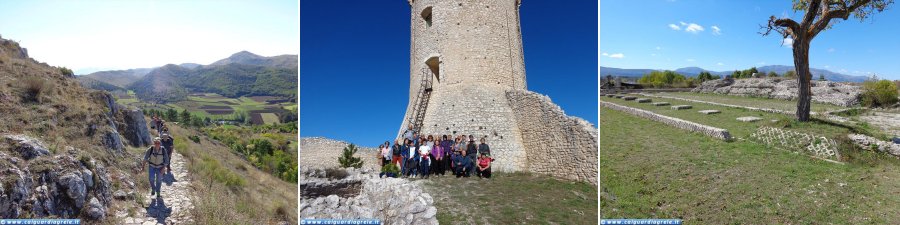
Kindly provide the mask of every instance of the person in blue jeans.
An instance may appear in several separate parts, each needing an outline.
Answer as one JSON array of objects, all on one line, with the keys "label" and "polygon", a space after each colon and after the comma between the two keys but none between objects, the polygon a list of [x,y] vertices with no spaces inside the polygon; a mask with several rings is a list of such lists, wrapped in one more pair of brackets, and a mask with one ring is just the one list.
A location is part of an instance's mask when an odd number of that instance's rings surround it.
[{"label": "person in blue jeans", "polygon": [[156,194],[156,198],[161,198],[160,190],[163,177],[170,162],[170,159],[167,154],[167,150],[161,145],[161,139],[158,137],[154,139],[153,145],[146,151],[143,162],[145,163],[149,163],[148,171],[151,188],[151,197]]},{"label": "person in blue jeans", "polygon": [[404,139],[403,143],[400,147],[400,159],[399,161],[401,165],[401,171],[400,169],[401,176],[406,176],[408,173],[409,168],[408,167],[407,162],[409,158],[409,151],[410,141],[406,139]]}]

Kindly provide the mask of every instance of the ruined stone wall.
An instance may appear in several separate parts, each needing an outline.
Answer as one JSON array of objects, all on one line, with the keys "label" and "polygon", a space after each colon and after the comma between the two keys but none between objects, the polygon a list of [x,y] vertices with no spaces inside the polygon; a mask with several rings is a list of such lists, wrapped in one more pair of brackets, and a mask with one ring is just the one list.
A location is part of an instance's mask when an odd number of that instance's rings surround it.
[{"label": "ruined stone wall", "polygon": [[599,103],[601,108],[604,107],[619,111],[625,112],[636,116],[663,123],[677,128],[700,133],[717,139],[728,140],[732,138],[730,134],[727,130],[697,123],[676,118],[658,114],[649,111],[620,105],[608,102],[600,101]]},{"label": "ruined stone wall", "polygon": [[[345,147],[351,143],[320,137],[301,137],[300,142],[299,159],[300,157],[299,165],[304,166],[326,168],[339,167],[338,157],[342,155],[344,146]],[[380,163],[377,158],[376,152],[379,152],[374,148],[364,147],[358,146],[358,150],[354,156],[362,159],[363,163],[363,168],[369,168],[375,170],[380,171]]]},{"label": "ruined stone wall", "polygon": [[[798,89],[798,81],[794,79],[770,78],[749,78],[745,79],[720,79],[707,81],[692,90],[693,92],[726,94],[731,95],[759,97],[792,100],[797,99]],[[860,97],[862,92],[860,87],[829,81],[811,81],[812,101],[816,102],[848,107],[859,104]]]},{"label": "ruined stone wall", "polygon": [[873,137],[861,134],[848,134],[848,138],[852,141],[851,142],[863,149],[886,153],[895,156],[900,157],[900,144],[896,144],[887,141],[883,141]]},{"label": "ruined stone wall", "polygon": [[422,129],[422,134],[429,135],[472,135],[479,138],[484,136],[491,149],[492,156],[497,159],[492,166],[494,170],[507,172],[518,171],[525,167],[526,157],[522,140],[513,111],[506,99],[505,91],[493,85],[486,85],[475,84],[471,85],[456,85],[451,88],[436,90],[426,113]]},{"label": "ruined stone wall", "polygon": [[594,125],[580,118],[567,116],[563,110],[546,96],[525,90],[506,92],[507,99],[514,113],[528,160],[525,168],[530,172],[546,174],[557,177],[597,184],[597,159],[598,153],[597,138],[598,132]]}]

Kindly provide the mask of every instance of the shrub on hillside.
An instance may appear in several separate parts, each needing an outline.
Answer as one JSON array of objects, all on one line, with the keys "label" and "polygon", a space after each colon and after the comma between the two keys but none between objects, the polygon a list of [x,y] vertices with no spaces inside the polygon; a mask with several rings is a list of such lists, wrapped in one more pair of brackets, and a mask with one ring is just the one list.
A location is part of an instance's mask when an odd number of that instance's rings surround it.
[{"label": "shrub on hillside", "polygon": [[353,156],[358,150],[358,148],[353,144],[349,145],[343,149],[343,155],[338,158],[339,164],[340,162],[341,167],[347,168],[348,167],[361,168],[363,163],[359,157],[355,157]]},{"label": "shrub on hillside", "polygon": [[46,93],[48,90],[48,85],[44,79],[37,77],[29,77],[24,80],[23,85],[23,90],[22,101],[27,103],[28,102],[40,102],[40,99],[43,93]]},{"label": "shrub on hillside", "polygon": [[881,80],[877,81],[867,81],[863,83],[863,92],[861,97],[863,106],[869,107],[888,106],[892,105],[898,102],[898,90],[897,85],[890,81],[886,80]]},{"label": "shrub on hillside", "polygon": [[66,76],[73,76],[74,74],[72,70],[65,67],[61,67],[60,70],[61,73]]}]

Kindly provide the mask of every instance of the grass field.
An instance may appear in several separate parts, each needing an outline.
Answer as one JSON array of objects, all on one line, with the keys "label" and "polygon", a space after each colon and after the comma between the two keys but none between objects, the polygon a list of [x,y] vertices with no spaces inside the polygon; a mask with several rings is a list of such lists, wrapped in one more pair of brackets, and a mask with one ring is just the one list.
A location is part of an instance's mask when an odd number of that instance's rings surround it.
[{"label": "grass field", "polygon": [[[688,99],[736,105],[760,108],[768,108],[794,112],[796,110],[797,104],[797,100],[788,100],[751,97],[735,96],[719,94],[700,93],[688,92],[660,92],[653,95],[677,97]],[[839,106],[813,102],[810,109],[814,112],[820,112],[837,110],[846,108]]]},{"label": "grass field", "polygon": [[[601,97],[600,100],[651,111],[660,114],[720,128],[726,129],[735,137],[746,138],[760,127],[764,125],[771,126],[808,133],[812,133],[830,138],[841,137],[851,132],[858,133],[872,134],[874,136],[882,136],[880,131],[869,127],[844,124],[836,124],[820,121],[815,121],[807,123],[800,123],[794,122],[792,115],[754,111],[744,109],[727,107],[672,99],[658,98],[651,98],[653,102],[668,102],[672,105],[690,105],[694,108],[682,110],[674,110],[670,108],[672,106],[654,106],[649,103],[638,103],[635,101],[626,101],[622,99],[606,97]],[[743,122],[736,120],[737,117],[752,116],[764,119],[756,122]],[[708,115],[697,112],[701,110],[718,110],[722,113]],[[772,120],[779,120],[773,123]],[[636,96],[640,98],[644,96]]]},{"label": "grass field", "polygon": [[[762,145],[746,141],[725,142],[612,110],[600,108],[600,213],[602,218],[681,218],[688,224],[887,224],[900,220],[900,160],[874,152],[857,150],[849,153],[855,158],[845,165],[831,163],[786,151],[767,148]],[[696,108],[688,111],[696,114]]]},{"label": "grass field", "polygon": [[455,176],[434,176],[423,182],[425,189],[434,198],[434,204],[438,211],[437,218],[441,224],[597,224],[597,188],[590,184],[579,182],[560,181],[547,176],[527,173],[495,173],[491,179],[480,179],[476,176],[468,178],[455,178]]}]

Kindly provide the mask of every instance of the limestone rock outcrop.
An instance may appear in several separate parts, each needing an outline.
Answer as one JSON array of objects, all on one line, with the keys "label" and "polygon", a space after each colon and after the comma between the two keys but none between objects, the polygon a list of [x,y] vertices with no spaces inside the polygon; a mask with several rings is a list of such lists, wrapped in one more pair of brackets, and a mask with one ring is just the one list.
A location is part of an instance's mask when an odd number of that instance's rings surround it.
[{"label": "limestone rock outcrop", "polygon": [[127,109],[129,110],[122,109],[124,124],[120,124],[120,130],[125,139],[129,141],[130,145],[137,147],[152,145],[151,135],[147,123],[141,110],[137,109]]},{"label": "limestone rock outcrop", "polygon": [[365,219],[378,218],[385,224],[438,224],[436,217],[437,209],[433,206],[434,200],[429,194],[424,192],[418,184],[405,179],[391,178],[379,178],[376,171],[368,169],[328,169],[310,168],[301,166],[299,171],[300,203],[300,219],[317,218],[340,219]]},{"label": "limestone rock outcrop", "polygon": [[[66,147],[66,152],[54,155],[38,155],[31,158],[24,158],[6,153],[10,151],[0,151],[0,176],[2,180],[0,184],[0,218],[20,218],[26,214],[39,218],[53,217],[64,218],[71,218],[83,215],[90,219],[98,220],[105,217],[105,213],[110,203],[110,178],[104,166],[72,147]],[[11,145],[0,145],[0,150],[9,149]]]},{"label": "limestone rock outcrop", "polygon": [[[727,78],[707,81],[692,90],[692,92],[724,94],[730,95],[747,96],[791,100],[797,99],[798,89],[798,81],[794,79],[772,78],[756,78],[736,79]],[[860,96],[862,92],[860,87],[831,81],[811,81],[812,101],[816,102],[848,107],[859,104]]]}]

